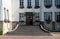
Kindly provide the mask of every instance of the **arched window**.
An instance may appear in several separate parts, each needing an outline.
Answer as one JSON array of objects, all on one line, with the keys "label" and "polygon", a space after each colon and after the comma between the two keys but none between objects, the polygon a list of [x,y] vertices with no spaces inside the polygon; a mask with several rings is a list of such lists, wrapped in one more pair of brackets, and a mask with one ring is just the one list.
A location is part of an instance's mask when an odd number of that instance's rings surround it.
[{"label": "arched window", "polygon": [[52,0],[44,0],[44,5],[46,8],[50,8],[52,5]]},{"label": "arched window", "polygon": [[58,8],[60,8],[60,0],[55,0],[55,6]]}]

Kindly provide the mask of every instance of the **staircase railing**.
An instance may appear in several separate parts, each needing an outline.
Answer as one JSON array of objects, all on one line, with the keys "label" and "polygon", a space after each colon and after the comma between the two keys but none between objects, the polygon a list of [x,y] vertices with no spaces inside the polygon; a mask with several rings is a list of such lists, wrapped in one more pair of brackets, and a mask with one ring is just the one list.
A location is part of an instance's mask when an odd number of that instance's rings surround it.
[{"label": "staircase railing", "polygon": [[19,24],[20,23],[17,23],[13,26],[15,26],[14,29],[10,30],[10,32],[12,32],[16,30],[18,28]]},{"label": "staircase railing", "polygon": [[39,26],[42,31],[47,32],[49,33],[50,31],[48,27],[41,24]]}]

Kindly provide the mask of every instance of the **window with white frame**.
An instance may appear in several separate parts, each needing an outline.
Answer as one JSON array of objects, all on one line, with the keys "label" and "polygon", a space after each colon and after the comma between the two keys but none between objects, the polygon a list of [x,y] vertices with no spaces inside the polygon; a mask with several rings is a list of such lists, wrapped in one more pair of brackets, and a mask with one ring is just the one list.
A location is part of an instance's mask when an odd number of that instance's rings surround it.
[{"label": "window with white frame", "polygon": [[38,22],[40,21],[39,13],[35,13],[35,21]]},{"label": "window with white frame", "polygon": [[55,17],[57,18],[55,18],[57,22],[60,22],[60,12],[55,12]]},{"label": "window with white frame", "polygon": [[52,19],[52,12],[44,12],[44,20],[50,22]]},{"label": "window with white frame", "polygon": [[19,21],[24,21],[24,13],[20,13],[19,16]]}]

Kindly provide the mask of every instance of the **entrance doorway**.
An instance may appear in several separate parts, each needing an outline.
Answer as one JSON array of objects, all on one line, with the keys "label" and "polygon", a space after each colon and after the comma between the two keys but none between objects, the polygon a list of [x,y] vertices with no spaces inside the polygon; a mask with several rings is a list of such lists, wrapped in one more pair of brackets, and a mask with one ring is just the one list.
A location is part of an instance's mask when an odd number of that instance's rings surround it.
[{"label": "entrance doorway", "polygon": [[33,13],[31,12],[26,12],[26,24],[29,25],[33,25]]}]

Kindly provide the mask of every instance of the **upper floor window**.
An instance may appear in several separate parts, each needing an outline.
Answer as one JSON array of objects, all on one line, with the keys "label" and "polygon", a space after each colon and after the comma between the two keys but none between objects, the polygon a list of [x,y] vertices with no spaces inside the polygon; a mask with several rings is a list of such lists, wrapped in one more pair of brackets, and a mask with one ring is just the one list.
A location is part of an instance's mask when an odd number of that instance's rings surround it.
[{"label": "upper floor window", "polygon": [[27,0],[27,8],[32,8],[31,4],[31,0]]},{"label": "upper floor window", "polygon": [[46,22],[50,22],[52,19],[52,12],[45,12],[44,15],[44,19]]},{"label": "upper floor window", "polygon": [[57,8],[60,8],[60,0],[55,0],[55,4]]},{"label": "upper floor window", "polygon": [[35,8],[39,8],[39,0],[35,0]]},{"label": "upper floor window", "polygon": [[60,12],[56,12],[55,15],[56,18],[55,18],[57,22],[60,22]]},{"label": "upper floor window", "polygon": [[52,5],[52,0],[44,0],[44,5],[46,8],[50,8]]},{"label": "upper floor window", "polygon": [[24,0],[20,0],[20,8],[24,8]]}]

